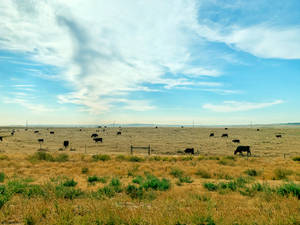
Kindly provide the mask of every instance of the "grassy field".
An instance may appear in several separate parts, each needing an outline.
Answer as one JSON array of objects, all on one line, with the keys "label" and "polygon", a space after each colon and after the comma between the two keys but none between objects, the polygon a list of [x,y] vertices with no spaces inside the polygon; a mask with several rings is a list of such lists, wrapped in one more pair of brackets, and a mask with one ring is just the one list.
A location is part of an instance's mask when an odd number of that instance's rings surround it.
[{"label": "grassy field", "polygon": [[[300,128],[260,128],[260,131],[248,128],[187,128],[122,128],[122,135],[116,136],[117,128],[100,129],[98,137],[103,137],[103,143],[95,144],[90,137],[97,129],[62,128],[26,130],[16,129],[15,136],[10,136],[11,129],[0,129],[0,136],[4,136],[0,146],[0,224],[174,224],[300,224],[300,161]],[[241,139],[241,145],[251,145],[252,157],[233,156],[233,152],[237,145],[232,143],[231,139]],[[140,146],[150,145],[154,153],[148,157],[145,150],[130,156],[130,144]],[[199,154],[192,156],[177,153],[188,147],[194,147]],[[61,151],[63,140],[69,140],[71,145],[67,150]],[[48,151],[37,151],[40,147],[37,138],[44,138],[43,149]],[[222,133],[229,133],[229,138],[220,138]],[[214,132],[216,137],[208,138],[210,132]],[[282,138],[276,138],[275,134],[282,134]],[[51,130],[55,131],[55,135],[49,135]],[[33,130],[39,130],[39,134],[34,134]]]}]

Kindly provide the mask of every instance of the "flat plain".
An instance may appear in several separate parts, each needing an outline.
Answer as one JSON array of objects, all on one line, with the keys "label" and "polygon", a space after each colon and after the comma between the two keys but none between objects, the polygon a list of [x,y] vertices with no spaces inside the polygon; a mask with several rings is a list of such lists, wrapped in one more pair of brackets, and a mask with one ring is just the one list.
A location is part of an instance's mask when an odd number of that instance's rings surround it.
[{"label": "flat plain", "polygon": [[[11,135],[12,128],[0,128],[0,135],[4,138],[0,145],[0,223],[7,224],[179,224],[300,224],[300,127],[270,127],[248,128],[213,128],[169,127],[125,128],[31,128],[27,129],[15,128],[15,134]],[[238,145],[250,145],[252,153],[251,157],[232,155]],[[134,150],[134,154],[130,155],[130,145],[137,146],[150,146],[153,153],[149,157],[146,150]],[[91,137],[94,132],[103,138],[103,143],[95,143]],[[182,154],[184,148],[195,148],[196,155]],[[63,143],[67,139],[71,145],[64,150]],[[240,139],[240,144],[233,143],[231,139]],[[228,138],[221,138],[223,133],[228,133]],[[38,139],[44,139],[43,143],[39,144]],[[215,137],[209,137],[209,133],[214,133]],[[280,134],[282,138],[275,138]],[[121,135],[116,134],[121,130]]]}]

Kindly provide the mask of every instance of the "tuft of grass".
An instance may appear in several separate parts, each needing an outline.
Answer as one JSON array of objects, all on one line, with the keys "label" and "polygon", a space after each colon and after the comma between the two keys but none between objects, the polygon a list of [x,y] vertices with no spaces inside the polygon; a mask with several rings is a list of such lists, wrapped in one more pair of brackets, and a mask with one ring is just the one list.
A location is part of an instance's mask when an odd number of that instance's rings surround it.
[{"label": "tuft of grass", "polygon": [[71,187],[66,186],[62,185],[57,185],[59,186],[56,186],[54,191],[56,196],[56,197],[61,198],[68,199],[72,200],[81,196],[85,193],[79,189],[75,189],[75,188],[71,186]]},{"label": "tuft of grass", "polygon": [[8,160],[10,158],[6,155],[0,155],[0,160]]},{"label": "tuft of grass", "polygon": [[88,177],[88,182],[92,184],[96,182],[106,183],[107,182],[107,178],[103,177],[98,177],[94,175],[95,176],[92,176]]},{"label": "tuft of grass", "polygon": [[124,155],[118,155],[114,158],[118,161],[126,161],[127,159],[128,158]]},{"label": "tuft of grass", "polygon": [[184,171],[178,168],[172,168],[170,174],[171,175],[176,178],[180,178],[182,175],[183,177]]},{"label": "tuft of grass", "polygon": [[65,162],[69,160],[69,158],[67,154],[59,154],[56,156],[54,156],[48,153],[44,152],[36,152],[31,156],[27,159],[32,162],[41,161],[58,162]]},{"label": "tuft of grass", "polygon": [[195,172],[196,175],[202,177],[200,178],[205,178],[206,179],[211,178],[211,174],[207,171],[203,169],[198,169],[196,173]]},{"label": "tuft of grass", "polygon": [[104,153],[104,155],[98,154],[97,155],[93,155],[92,158],[92,160],[96,162],[99,161],[107,161],[111,160],[111,157],[109,155],[105,155]]},{"label": "tuft of grass", "polygon": [[297,161],[300,162],[300,156],[297,156],[292,158],[293,161]]},{"label": "tuft of grass", "polygon": [[209,160],[219,160],[221,159],[217,156],[211,156],[205,159]]},{"label": "tuft of grass", "polygon": [[203,186],[205,186],[203,187],[210,191],[215,191],[219,188],[218,187],[216,184],[209,182],[205,183],[204,184]]},{"label": "tuft of grass", "polygon": [[142,185],[142,187],[146,189],[146,190],[150,189],[164,191],[169,189],[171,185],[169,180],[168,180],[164,178],[160,179],[152,175],[148,175]]},{"label": "tuft of grass", "polygon": [[279,180],[283,179],[287,179],[287,176],[291,175],[293,172],[290,170],[289,170],[282,168],[277,168],[274,170],[275,178],[275,179]]},{"label": "tuft of grass", "polygon": [[222,159],[218,161],[218,164],[223,165],[230,166],[234,166],[234,164],[232,160]]},{"label": "tuft of grass", "polygon": [[83,173],[81,174],[86,174],[90,171],[89,170],[87,167],[83,167],[85,168],[82,168],[81,172]]},{"label": "tuft of grass", "polygon": [[141,162],[145,161],[145,159],[141,157],[137,156],[130,156],[129,158],[128,156],[128,161],[133,162]]},{"label": "tuft of grass", "polygon": [[138,184],[142,184],[144,180],[145,179],[141,176],[138,176],[132,180],[132,182]]},{"label": "tuft of grass", "polygon": [[75,187],[77,184],[76,180],[75,182],[74,179],[69,179],[67,180],[63,183],[63,186],[68,187]]},{"label": "tuft of grass", "polygon": [[5,176],[4,172],[0,172],[0,182],[4,182]]},{"label": "tuft of grass", "polygon": [[190,178],[192,177],[186,176],[182,176],[179,178],[179,182],[184,183],[191,183],[194,181]]},{"label": "tuft of grass", "polygon": [[277,192],[279,195],[286,196],[292,195],[296,197],[300,200],[300,184],[291,183],[288,183],[284,184],[279,187],[278,186]]},{"label": "tuft of grass", "polygon": [[259,174],[259,172],[257,170],[253,169],[246,169],[248,170],[244,171],[244,173],[250,176],[258,176]]}]

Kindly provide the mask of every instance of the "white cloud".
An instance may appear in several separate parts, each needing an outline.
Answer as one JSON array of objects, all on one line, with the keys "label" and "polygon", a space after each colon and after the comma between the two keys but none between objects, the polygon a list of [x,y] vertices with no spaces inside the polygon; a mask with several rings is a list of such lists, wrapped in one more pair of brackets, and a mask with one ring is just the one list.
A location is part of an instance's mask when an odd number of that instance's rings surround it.
[{"label": "white cloud", "polygon": [[245,111],[273,106],[274,105],[281,104],[284,102],[281,100],[276,100],[276,101],[264,103],[257,103],[247,102],[229,101],[225,101],[221,104],[205,104],[204,103],[203,108],[206,109],[216,112],[228,112]]},{"label": "white cloud", "polygon": [[[86,1],[77,0],[69,1],[43,1],[33,0],[29,2],[20,0],[0,2],[1,13],[0,18],[0,34],[5,34],[5,38],[0,39],[0,49],[25,52],[29,54],[34,61],[52,65],[62,69],[59,78],[67,82],[68,87],[72,87],[73,92],[58,96],[60,103],[72,103],[82,105],[90,111],[98,112],[109,110],[120,98],[129,100],[125,104],[130,108],[134,101],[136,105],[140,104],[141,108],[147,108],[144,102],[124,97],[131,91],[156,91],[148,88],[146,84],[153,84],[162,81],[166,88],[171,88],[179,86],[219,86],[213,82],[198,82],[188,79],[184,80],[178,79],[178,73],[188,76],[217,76],[221,74],[217,69],[203,66],[192,67],[195,57],[191,54],[190,49],[194,42],[201,43],[201,39],[196,35],[197,13],[197,3],[193,0],[162,0],[142,1],[119,0],[103,1],[96,0]],[[175,77],[164,78],[165,73],[173,75]]]}]

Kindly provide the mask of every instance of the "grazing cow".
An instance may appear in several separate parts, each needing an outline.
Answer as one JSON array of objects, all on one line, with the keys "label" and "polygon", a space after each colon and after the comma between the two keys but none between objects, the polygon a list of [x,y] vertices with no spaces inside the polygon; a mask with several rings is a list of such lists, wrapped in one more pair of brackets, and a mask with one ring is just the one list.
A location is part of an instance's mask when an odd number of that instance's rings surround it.
[{"label": "grazing cow", "polygon": [[257,129],[257,131],[260,131],[260,129]]},{"label": "grazing cow", "polygon": [[97,128],[102,128],[102,126],[98,126]]},{"label": "grazing cow", "polygon": [[66,149],[69,145],[69,141],[65,140],[63,143],[63,144]]},{"label": "grazing cow", "polygon": [[224,133],[224,135],[223,133],[221,137],[227,137],[228,139],[228,134]]},{"label": "grazing cow", "polygon": [[240,140],[238,139],[233,139],[232,142],[235,143],[240,143]]},{"label": "grazing cow", "polygon": [[39,131],[37,130],[35,131],[33,132],[35,133],[39,133]]},{"label": "grazing cow", "polygon": [[157,129],[158,127],[159,126],[154,127]]},{"label": "grazing cow", "polygon": [[93,141],[94,139],[95,143],[101,142],[102,144],[103,140],[102,138],[94,138]]},{"label": "grazing cow", "polygon": [[12,131],[11,134],[11,136],[14,136],[14,131]]},{"label": "grazing cow", "polygon": [[118,130],[117,135],[121,135],[121,131],[119,131]]},{"label": "grazing cow", "polygon": [[184,126],[181,126],[181,128],[184,128]]},{"label": "grazing cow", "polygon": [[225,128],[225,130],[228,130],[228,128]]},{"label": "grazing cow", "polygon": [[0,137],[0,141],[2,142],[3,141],[3,137],[1,135]]},{"label": "grazing cow", "polygon": [[276,135],[276,138],[282,138],[282,135]]},{"label": "grazing cow", "polygon": [[184,153],[190,154],[194,154],[194,148],[186,148],[184,151]]},{"label": "grazing cow", "polygon": [[91,139],[92,138],[98,137],[98,134],[94,133],[91,135]]},{"label": "grazing cow", "polygon": [[44,142],[44,139],[38,139],[39,144],[40,143]]},{"label": "grazing cow", "polygon": [[250,146],[238,146],[234,152],[234,156],[235,155],[238,153],[242,155],[243,155],[243,152],[247,152],[247,155],[251,155]]},{"label": "grazing cow", "polygon": [[82,129],[78,130],[81,131],[82,131]]},{"label": "grazing cow", "polygon": [[50,131],[50,134],[54,134],[54,131]]},{"label": "grazing cow", "polygon": [[214,133],[210,133],[209,137],[214,137]]}]

